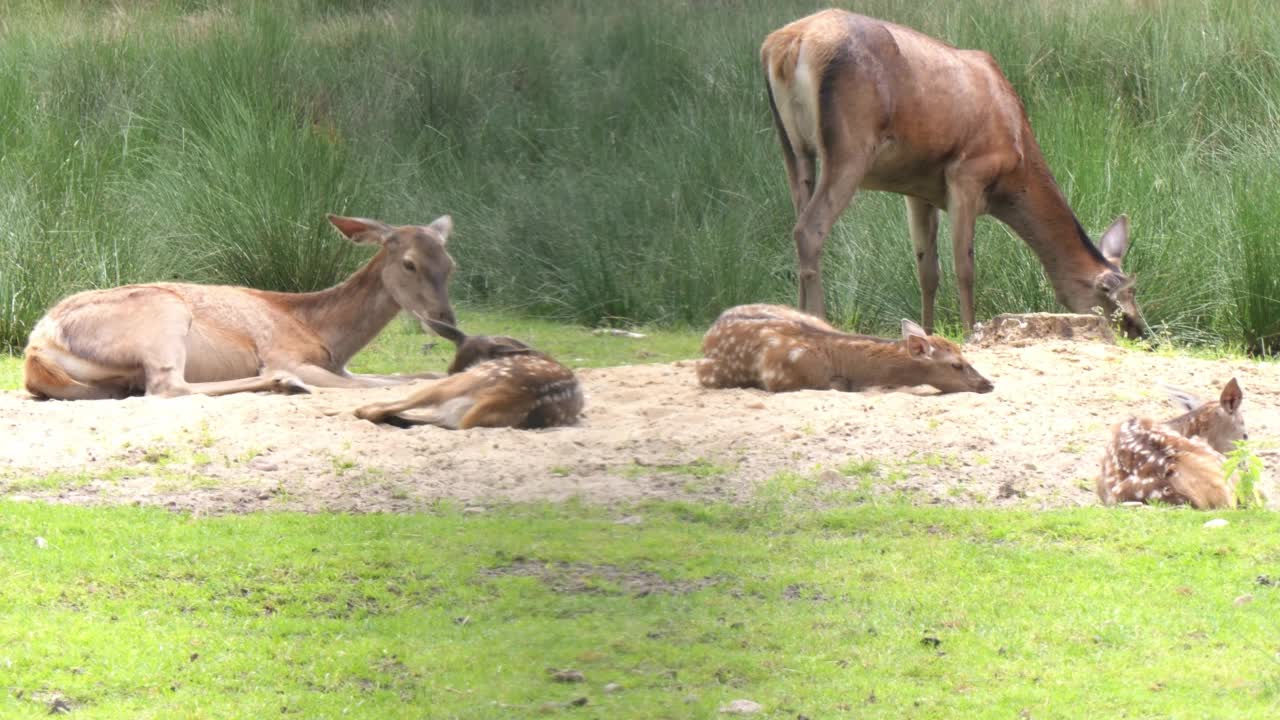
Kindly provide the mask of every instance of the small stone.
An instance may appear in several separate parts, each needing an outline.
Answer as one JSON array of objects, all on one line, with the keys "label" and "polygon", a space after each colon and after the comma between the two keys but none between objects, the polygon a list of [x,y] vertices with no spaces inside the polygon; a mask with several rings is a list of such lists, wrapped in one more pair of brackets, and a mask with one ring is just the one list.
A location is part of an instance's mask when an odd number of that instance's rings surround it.
[{"label": "small stone", "polygon": [[466,514],[481,514],[487,511],[486,507],[476,505],[478,506],[468,506],[464,508],[463,513]]},{"label": "small stone", "polygon": [[252,460],[248,464],[249,468],[262,472],[273,472],[279,469],[278,465],[264,458],[259,457]]},{"label": "small stone", "polygon": [[1203,528],[1215,528],[1227,526],[1230,522],[1224,518],[1215,518],[1204,523]]},{"label": "small stone", "polygon": [[759,703],[750,700],[742,699],[737,699],[719,708],[719,712],[723,714],[744,715],[755,714],[763,711],[763,706]]},{"label": "small stone", "polygon": [[593,335],[608,335],[628,338],[633,339],[642,339],[647,336],[644,334],[617,328],[600,328],[592,331]]},{"label": "small stone", "polygon": [[34,538],[34,543],[37,548],[41,549],[45,549],[48,545],[47,540],[42,537],[38,536]]},{"label": "small stone", "polygon": [[1241,606],[1246,605],[1252,602],[1255,597],[1251,594],[1245,594],[1237,597],[1232,603],[1236,606]]},{"label": "small stone", "polygon": [[570,669],[560,670],[555,670],[550,670],[552,679],[557,682],[570,683],[577,683],[585,681],[585,676],[579,671]]},{"label": "small stone", "polygon": [[638,515],[628,515],[616,520],[614,524],[619,525],[638,525],[643,523],[643,517]]},{"label": "small stone", "polygon": [[618,683],[612,682],[605,685],[602,689],[603,692],[607,694],[613,694],[619,692],[623,690],[623,686]]}]

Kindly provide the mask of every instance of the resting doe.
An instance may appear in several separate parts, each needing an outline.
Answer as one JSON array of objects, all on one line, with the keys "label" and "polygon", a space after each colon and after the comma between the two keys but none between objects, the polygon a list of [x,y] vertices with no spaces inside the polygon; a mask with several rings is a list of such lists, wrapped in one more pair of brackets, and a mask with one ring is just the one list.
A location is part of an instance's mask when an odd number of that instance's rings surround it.
[{"label": "resting doe", "polygon": [[1234,378],[1226,384],[1217,402],[1204,402],[1183,391],[1170,389],[1171,399],[1186,410],[1185,414],[1160,424],[1148,418],[1133,417],[1114,426],[1096,486],[1097,493],[1104,504],[1158,501],[1170,504],[1189,504],[1198,509],[1210,509],[1236,506],[1235,484],[1223,477],[1224,453],[1230,451],[1236,441],[1248,438],[1240,408],[1243,392]]},{"label": "resting doe", "polygon": [[425,322],[426,318],[454,322],[446,286],[455,267],[445,248],[453,223],[447,214],[428,225],[391,226],[376,220],[328,215],[328,220],[351,242],[376,246],[379,252],[343,283],[316,293],[273,292],[243,287],[160,282],[81,292],[59,301],[34,327],[24,354],[24,387],[38,399],[96,399],[121,398],[141,393],[170,397],[194,393],[210,395],[261,391],[308,392],[307,384],[325,387],[369,387],[407,382],[413,377],[354,375],[344,365],[403,309]]},{"label": "resting doe", "polygon": [[[384,422],[404,427],[420,424],[432,424],[451,429],[468,429],[474,427],[508,427],[531,429],[574,424],[581,413],[584,403],[582,390],[573,372],[550,357],[513,338],[502,336],[468,336],[452,325],[429,319],[430,329],[456,345],[455,356],[448,369],[449,376],[398,401],[366,405],[355,410],[356,416],[374,422]],[[428,409],[430,413],[423,416],[402,414],[414,409]]]},{"label": "resting doe", "polygon": [[817,317],[780,305],[754,304],[731,308],[722,313],[706,334],[703,343],[704,358],[697,365],[698,381],[707,388],[756,387],[773,393],[807,389],[852,391],[874,386],[901,386],[930,385],[943,392],[990,392],[994,386],[965,360],[958,346],[942,337],[928,336],[920,326],[906,319],[902,323],[903,338],[898,341],[841,332]]}]

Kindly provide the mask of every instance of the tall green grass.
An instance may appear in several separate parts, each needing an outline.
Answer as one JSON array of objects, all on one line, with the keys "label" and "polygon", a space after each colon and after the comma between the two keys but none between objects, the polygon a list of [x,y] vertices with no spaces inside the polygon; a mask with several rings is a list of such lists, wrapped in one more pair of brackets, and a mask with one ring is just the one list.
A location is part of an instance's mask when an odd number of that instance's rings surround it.
[{"label": "tall green grass", "polygon": [[[170,277],[304,291],[334,283],[366,256],[325,226],[328,210],[424,224],[445,211],[455,216],[456,293],[467,300],[584,322],[702,323],[726,306],[740,302],[794,300],[793,213],[755,53],[765,33],[815,8],[799,0],[450,2],[288,0],[276,3],[158,0],[135,4],[11,2],[0,24],[0,202],[0,346],[18,348],[43,309],[69,291]],[[1153,325],[1183,340],[1271,349],[1280,319],[1274,264],[1276,122],[1280,96],[1280,29],[1264,0],[1209,0],[1147,3],[962,0],[948,4],[869,0],[856,8],[995,55],[1023,98],[1051,165],[1085,226],[1096,233],[1122,211],[1131,215],[1135,243],[1125,266],[1138,276],[1140,301]],[[865,193],[845,215],[826,247],[827,298],[838,320],[862,330],[883,331],[920,309],[902,201],[895,196]],[[1003,225],[982,220],[978,240],[978,315],[1056,307],[1036,259]],[[953,285],[946,274],[940,308],[944,323],[957,318]]]}]

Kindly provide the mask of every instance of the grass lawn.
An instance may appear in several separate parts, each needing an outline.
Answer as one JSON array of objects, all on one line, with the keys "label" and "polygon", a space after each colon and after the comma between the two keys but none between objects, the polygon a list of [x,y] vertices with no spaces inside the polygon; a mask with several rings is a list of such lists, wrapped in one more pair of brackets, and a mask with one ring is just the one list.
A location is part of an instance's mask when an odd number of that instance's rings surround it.
[{"label": "grass lawn", "polygon": [[[497,310],[478,310],[462,307],[457,310],[460,325],[470,334],[500,334],[516,337],[549,354],[572,368],[613,366],[627,364],[664,362],[700,356],[702,330],[676,330],[642,327],[634,329],[646,336],[638,339],[608,334],[594,334],[591,329],[527,317],[515,313]],[[448,341],[422,332],[415,321],[402,314],[350,363],[349,370],[362,373],[387,373],[444,370],[453,354],[453,347]],[[21,358],[0,353],[0,390],[18,390],[21,385]]]},{"label": "grass lawn", "polygon": [[[1275,717],[1280,710],[1280,587],[1280,518],[1267,513],[1235,513],[1226,528],[1203,529],[1207,515],[1186,511],[1077,510],[1034,513],[829,504],[814,510],[812,487],[775,482],[747,507],[665,504],[606,510],[575,505],[501,507],[474,514],[446,505],[426,514],[353,516],[273,514],[200,518],[136,508],[93,509],[18,503],[0,505],[0,716],[43,718],[57,702],[84,718],[216,717],[707,718],[735,698],[761,702],[767,718],[894,718]],[[548,670],[580,671],[583,683],[558,683]]]}]

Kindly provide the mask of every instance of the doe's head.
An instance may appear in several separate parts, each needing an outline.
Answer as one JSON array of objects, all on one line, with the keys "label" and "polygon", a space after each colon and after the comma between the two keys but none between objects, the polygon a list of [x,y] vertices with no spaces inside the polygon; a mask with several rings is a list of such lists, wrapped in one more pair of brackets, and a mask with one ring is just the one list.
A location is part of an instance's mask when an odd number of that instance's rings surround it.
[{"label": "doe's head", "polygon": [[1149,331],[1136,302],[1135,279],[1121,271],[1121,264],[1129,248],[1128,217],[1122,214],[1108,228],[1099,239],[1099,249],[1109,265],[1092,279],[1092,294],[1086,307],[1081,308],[1067,305],[1077,312],[1086,312],[1095,307],[1100,308],[1106,317],[1118,319],[1123,332],[1129,339],[1138,339],[1146,336]]},{"label": "doe's head", "polygon": [[386,256],[381,266],[381,279],[396,303],[422,322],[431,319],[455,325],[456,317],[449,301],[448,284],[456,265],[445,248],[453,226],[451,217],[445,214],[426,226],[412,225],[394,227],[376,220],[331,215],[327,218],[343,235],[355,243],[380,245]]},{"label": "doe's head", "polygon": [[917,324],[905,318],[902,322],[902,334],[909,357],[925,372],[922,383],[931,385],[944,393],[957,392],[989,393],[994,389],[993,384],[976,370],[963,356],[958,346],[944,338],[929,335]]}]

